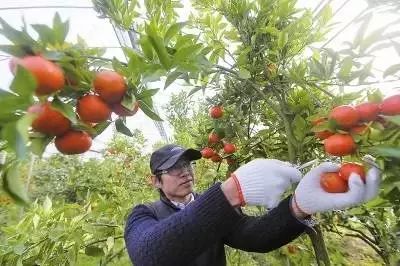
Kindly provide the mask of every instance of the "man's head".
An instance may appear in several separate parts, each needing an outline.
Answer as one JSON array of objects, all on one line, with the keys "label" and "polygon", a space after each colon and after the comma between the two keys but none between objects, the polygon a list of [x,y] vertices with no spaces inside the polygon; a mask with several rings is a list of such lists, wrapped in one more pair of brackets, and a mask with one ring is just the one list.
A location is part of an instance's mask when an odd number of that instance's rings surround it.
[{"label": "man's head", "polygon": [[153,177],[152,179],[154,186],[158,188],[171,200],[181,201],[183,199],[193,191],[193,181],[194,177],[191,162],[201,158],[201,154],[200,151],[192,149],[186,149],[180,146],[171,144],[162,147],[152,153],[150,161],[150,167]]}]

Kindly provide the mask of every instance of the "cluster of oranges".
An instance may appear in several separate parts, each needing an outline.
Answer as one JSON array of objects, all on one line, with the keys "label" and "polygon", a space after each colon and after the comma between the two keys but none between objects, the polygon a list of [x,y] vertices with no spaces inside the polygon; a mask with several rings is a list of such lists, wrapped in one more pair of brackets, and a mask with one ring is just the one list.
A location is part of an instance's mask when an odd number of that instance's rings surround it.
[{"label": "cluster of oranges", "polygon": [[[356,152],[357,148],[357,144],[354,140],[353,135],[360,135],[368,133],[368,123],[376,121],[385,124],[385,120],[380,115],[392,116],[400,114],[400,95],[395,95],[385,99],[380,103],[368,102],[360,104],[354,107],[349,105],[344,105],[336,107],[332,110],[327,118],[325,117],[315,120],[311,123],[316,126],[333,121],[337,129],[336,132],[325,130],[315,132],[316,137],[324,141],[324,148],[326,153],[335,156],[343,156],[350,155]],[[338,172],[330,173],[324,173],[321,177],[321,187],[328,192],[337,193],[346,192],[348,189],[348,178],[352,172],[358,173],[365,182],[365,171],[363,165],[356,163],[344,163]]]},{"label": "cluster of oranges", "polygon": [[[92,143],[92,136],[84,130],[79,129],[75,129],[70,120],[59,111],[52,107],[48,97],[60,91],[64,88],[65,84],[71,82],[64,75],[62,68],[58,65],[40,56],[28,56],[21,58],[14,58],[10,60],[10,70],[14,74],[18,64],[30,72],[36,80],[36,85],[35,94],[43,100],[28,108],[28,113],[34,114],[35,116],[32,126],[33,131],[41,133],[51,137],[55,137],[55,144],[57,149],[64,154],[80,154],[89,150]],[[98,123],[110,120],[112,112],[120,116],[131,116],[135,114],[139,107],[137,101],[132,111],[127,109],[121,104],[121,102],[127,90],[127,86],[123,77],[116,72],[107,70],[96,73],[93,82],[93,90],[87,93],[78,99],[75,108],[78,119],[92,128]]]},{"label": "cluster of oranges", "polygon": [[[222,161],[223,159],[219,152],[222,150],[227,157],[226,159],[228,164],[233,164],[235,160],[231,158],[231,155],[236,152],[236,146],[232,143],[226,141],[222,141],[223,137],[218,132],[214,130],[209,134],[208,139],[208,146],[202,149],[201,152],[203,158],[210,159],[214,162],[218,163]],[[222,106],[214,106],[210,108],[209,113],[210,117],[214,119],[219,119],[223,116],[224,112]]]}]

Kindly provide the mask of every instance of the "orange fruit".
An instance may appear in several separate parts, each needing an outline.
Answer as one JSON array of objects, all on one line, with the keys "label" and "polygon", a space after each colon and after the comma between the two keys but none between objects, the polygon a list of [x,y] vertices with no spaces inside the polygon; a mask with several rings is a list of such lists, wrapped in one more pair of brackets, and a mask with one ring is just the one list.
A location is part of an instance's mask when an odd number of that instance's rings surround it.
[{"label": "orange fruit", "polygon": [[214,106],[210,108],[209,113],[211,118],[217,119],[222,117],[223,115],[223,110],[221,106]]},{"label": "orange fruit", "polygon": [[332,193],[343,193],[347,191],[348,191],[348,186],[347,181],[344,180],[340,177],[338,172],[326,172],[321,175],[320,182],[321,187],[327,192]]},{"label": "orange fruit", "polygon": [[71,122],[58,111],[52,108],[50,103],[49,102],[42,104],[35,104],[28,108],[28,112],[37,115],[37,116],[32,123],[32,127],[34,131],[53,136],[58,136],[63,134],[69,130],[71,126]]},{"label": "orange fruit", "polygon": [[139,102],[137,101],[136,100],[133,110],[129,110],[120,103],[115,104],[111,106],[112,111],[119,116],[132,116],[138,111],[139,107]]},{"label": "orange fruit", "polygon": [[107,70],[107,71],[98,72],[95,76],[93,83],[95,90],[105,102],[112,104],[117,103],[121,101],[127,89],[127,87],[123,76],[116,72]]},{"label": "orange fruit", "polygon": [[346,181],[348,181],[349,177],[350,177],[351,173],[355,173],[359,175],[365,183],[365,180],[366,176],[364,166],[360,164],[356,163],[345,163],[343,164],[342,164],[340,169],[339,170],[339,174],[342,179]]},{"label": "orange fruit", "polygon": [[71,130],[61,136],[57,136],[55,139],[55,145],[58,150],[59,151],[64,154],[70,155],[75,154],[80,154],[85,152],[89,150],[92,144],[92,140],[91,136],[87,133],[83,131],[77,131]]},{"label": "orange fruit", "polygon": [[95,95],[86,95],[79,99],[77,106],[77,112],[82,121],[86,122],[95,123],[99,123],[105,121],[109,119],[111,114],[111,109],[99,96]]},{"label": "orange fruit", "polygon": [[329,154],[336,156],[343,156],[348,155],[354,153],[357,147],[352,136],[343,134],[335,134],[331,136],[324,140],[324,143],[325,151]]},{"label": "orange fruit", "polygon": [[16,60],[16,63],[22,66],[30,72],[35,78],[37,82],[37,87],[35,91],[36,95],[41,96],[51,94],[58,91],[62,89],[65,83],[64,75],[62,70],[59,66],[52,62],[40,56],[27,56],[23,58]]},{"label": "orange fruit", "polygon": [[394,95],[383,100],[383,101],[380,106],[382,114],[390,116],[395,115],[399,115],[400,113],[400,95]]},{"label": "orange fruit", "polygon": [[343,128],[349,128],[355,125],[359,122],[360,118],[359,114],[355,108],[351,106],[346,105],[342,105],[342,106],[335,107],[329,114],[329,118],[335,120],[338,125]]},{"label": "orange fruit", "polygon": [[229,154],[231,154],[235,152],[236,150],[236,146],[234,144],[230,143],[225,143],[223,148],[224,152],[224,153]]}]

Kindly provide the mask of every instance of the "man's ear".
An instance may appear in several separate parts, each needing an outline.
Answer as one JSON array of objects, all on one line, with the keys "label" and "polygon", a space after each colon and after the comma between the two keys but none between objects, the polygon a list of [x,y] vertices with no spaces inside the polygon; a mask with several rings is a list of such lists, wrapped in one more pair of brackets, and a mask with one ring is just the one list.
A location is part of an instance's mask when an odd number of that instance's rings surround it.
[{"label": "man's ear", "polygon": [[153,187],[160,188],[161,188],[161,183],[159,179],[154,175],[152,175],[151,178],[152,183]]}]

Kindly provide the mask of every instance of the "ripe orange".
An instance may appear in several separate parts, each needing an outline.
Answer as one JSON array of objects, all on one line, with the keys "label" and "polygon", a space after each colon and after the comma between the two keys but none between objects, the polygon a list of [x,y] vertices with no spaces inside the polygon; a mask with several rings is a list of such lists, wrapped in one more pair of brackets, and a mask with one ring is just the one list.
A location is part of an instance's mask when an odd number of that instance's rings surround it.
[{"label": "ripe orange", "polygon": [[382,114],[391,116],[392,115],[399,115],[400,113],[400,95],[394,95],[383,100],[383,101],[380,106]]},{"label": "ripe orange", "polygon": [[210,144],[214,144],[219,142],[220,140],[220,138],[218,134],[214,132],[213,132],[209,134],[208,141]]},{"label": "ripe orange", "polygon": [[42,104],[35,104],[28,108],[28,113],[36,114],[37,116],[33,122],[32,121],[32,126],[33,130],[47,135],[56,136],[62,135],[70,129],[71,125],[70,121],[65,117],[58,111],[52,108],[50,103],[49,102]]},{"label": "ripe orange", "polygon": [[341,134],[335,134],[324,140],[324,143],[325,151],[330,154],[336,156],[343,156],[348,155],[354,153],[357,147],[355,143],[353,138],[349,135]]},{"label": "ripe orange", "polygon": [[236,146],[234,144],[230,143],[225,143],[223,148],[225,153],[227,154],[231,154],[235,152],[236,150]]},{"label": "ripe orange", "polygon": [[71,130],[61,136],[57,136],[55,140],[55,145],[58,150],[59,151],[64,154],[70,155],[75,154],[80,154],[85,152],[89,150],[91,146],[92,142],[92,140],[91,136],[87,133],[83,131],[77,131]]},{"label": "ripe orange", "polygon": [[354,126],[350,129],[350,133],[360,135],[365,134],[368,129],[368,127],[364,124],[362,125],[358,125]]},{"label": "ripe orange", "polygon": [[216,162],[221,162],[222,161],[222,157],[218,154],[214,154],[211,158],[211,161]]},{"label": "ripe orange", "polygon": [[368,103],[363,103],[355,107],[355,108],[359,114],[361,120],[367,122],[376,120],[380,112],[380,106],[378,105],[380,104],[367,102]]},{"label": "ripe orange", "polygon": [[139,102],[137,101],[136,100],[133,110],[129,110],[120,103],[117,103],[111,106],[112,111],[116,114],[120,116],[132,116],[138,111],[139,107]]},{"label": "ripe orange", "polygon": [[346,181],[348,181],[349,177],[350,177],[351,173],[355,173],[359,175],[365,183],[365,178],[366,178],[364,166],[360,164],[356,163],[345,163],[343,164],[342,164],[340,169],[339,170],[339,174],[342,179]]},{"label": "ripe orange", "polygon": [[105,121],[109,119],[111,114],[111,110],[107,104],[97,95],[86,95],[79,99],[77,106],[77,112],[82,121],[86,122],[95,123],[99,123]]},{"label": "ripe orange", "polygon": [[340,177],[338,172],[326,172],[321,175],[320,182],[321,187],[327,192],[332,193],[343,193],[347,191],[348,191],[348,186],[347,182]]},{"label": "ripe orange", "polygon": [[95,90],[105,102],[110,103],[117,103],[121,101],[127,89],[125,81],[122,75],[114,71],[104,71],[97,73],[93,82],[93,87],[94,85]]},{"label": "ripe orange", "polygon": [[349,128],[357,124],[360,118],[359,114],[356,109],[351,106],[346,105],[342,105],[334,108],[329,115],[329,119],[335,120],[338,125],[343,128]]},{"label": "ripe orange", "polygon": [[[324,131],[315,132],[315,136],[319,139],[323,140],[333,135],[334,133],[328,130],[322,130]],[[326,118],[320,118],[310,122],[315,126],[320,124],[327,120]]]},{"label": "ripe orange", "polygon": [[209,147],[206,147],[202,149],[201,152],[203,158],[211,158],[214,154],[215,153],[213,149]]},{"label": "ripe orange", "polygon": [[64,75],[62,70],[59,66],[52,62],[40,56],[27,56],[23,58],[16,60],[16,63],[22,66],[29,71],[30,71],[35,78],[37,82],[37,87],[35,91],[36,95],[41,96],[50,94],[62,89],[65,83]]},{"label": "ripe orange", "polygon": [[214,106],[210,108],[209,113],[211,118],[217,119],[223,116],[223,110],[221,106]]}]

